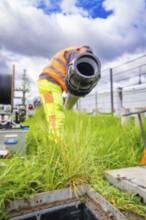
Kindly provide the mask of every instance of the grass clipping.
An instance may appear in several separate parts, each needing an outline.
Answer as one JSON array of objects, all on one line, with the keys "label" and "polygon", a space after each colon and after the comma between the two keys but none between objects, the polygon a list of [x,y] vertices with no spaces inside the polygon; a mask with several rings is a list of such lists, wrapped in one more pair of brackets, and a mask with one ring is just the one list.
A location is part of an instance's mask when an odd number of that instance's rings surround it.
[{"label": "grass clipping", "polygon": [[104,171],[108,169],[113,169],[138,165],[143,152],[143,143],[142,143],[140,131],[133,126],[121,127],[120,118],[115,118],[111,116],[95,116],[84,114],[80,114],[70,111],[66,112],[66,118],[64,132],[64,142],[61,144],[54,144],[47,139],[47,128],[45,118],[41,107],[37,109],[34,117],[30,118],[25,122],[30,128],[27,137],[27,155],[21,158],[16,155],[12,155],[12,157],[7,160],[1,158],[0,163],[0,219],[4,218],[5,214],[5,205],[6,201],[21,198],[27,198],[32,196],[36,193],[69,187],[73,190],[80,184],[88,183],[98,192],[102,194],[108,201],[121,210],[130,210],[142,216],[146,215],[145,205],[141,202],[139,197],[125,193],[110,185],[103,177]]}]

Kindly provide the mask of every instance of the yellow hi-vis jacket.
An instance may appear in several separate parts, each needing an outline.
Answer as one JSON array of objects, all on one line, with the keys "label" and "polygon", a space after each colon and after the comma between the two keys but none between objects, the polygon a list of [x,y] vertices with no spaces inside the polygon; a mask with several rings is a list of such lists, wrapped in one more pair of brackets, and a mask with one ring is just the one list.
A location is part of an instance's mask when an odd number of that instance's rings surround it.
[{"label": "yellow hi-vis jacket", "polygon": [[74,50],[80,51],[80,48],[76,47],[70,47],[68,48],[67,48],[57,53],[49,62],[47,66],[43,69],[42,74],[47,74],[56,81],[57,81],[63,90],[64,91],[66,91],[65,78],[67,74],[67,67],[69,62],[66,60],[65,56],[65,52],[68,52]]}]

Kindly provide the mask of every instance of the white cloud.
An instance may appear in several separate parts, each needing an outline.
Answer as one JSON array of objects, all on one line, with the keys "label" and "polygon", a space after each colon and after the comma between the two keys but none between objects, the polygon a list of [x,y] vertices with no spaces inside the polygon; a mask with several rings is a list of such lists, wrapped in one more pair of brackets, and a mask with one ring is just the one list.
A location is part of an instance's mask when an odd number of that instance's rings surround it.
[{"label": "white cloud", "polygon": [[88,12],[85,10],[84,10],[80,7],[76,7],[77,0],[63,0],[60,5],[62,12],[62,13],[71,14],[79,14],[84,16],[88,16]]},{"label": "white cloud", "polygon": [[[31,57],[31,60],[30,57],[22,56],[21,55],[15,64],[15,75],[16,83],[15,87],[19,88],[22,82],[22,75],[25,69],[26,71],[27,77],[28,77],[31,83],[30,86],[30,93],[34,95],[32,96],[36,96],[38,95],[37,82],[39,76],[42,70],[48,61],[48,59],[41,57]],[[10,65],[13,66],[13,61],[9,62]]]},{"label": "white cloud", "polygon": [[133,0],[132,2],[128,0],[117,1],[115,0],[105,0],[103,4],[106,10],[113,10],[114,12],[113,16],[112,17],[112,21],[116,21],[117,19],[117,22],[115,22],[116,26],[120,28],[124,28],[124,31],[128,26],[128,29],[131,25],[136,24],[140,24],[140,26],[143,25],[143,20],[146,16],[145,7],[145,1],[143,0]]},{"label": "white cloud", "polygon": [[[100,18],[93,19],[82,16],[81,9],[75,6],[76,1],[62,1],[61,5],[63,12],[72,12],[72,14],[67,16],[60,13],[51,15],[45,15],[42,10],[41,11],[32,6],[40,1],[31,1],[25,0],[20,1],[16,0],[7,1],[1,0],[0,5],[3,9],[0,15],[0,20],[5,22],[0,22],[0,26],[1,32],[0,37],[1,47],[14,52],[30,56],[52,56],[57,50],[72,44],[90,44],[99,55],[103,61],[111,60],[122,55],[124,53],[128,51],[133,53],[137,50],[141,50],[146,49],[143,47],[145,40],[145,35],[143,34],[145,29],[146,23],[144,7],[144,0],[140,0],[140,4],[138,4],[139,0],[134,0],[132,3],[132,11],[131,8],[131,3],[126,0],[120,2],[108,0],[105,1],[104,5],[107,10],[113,10],[115,13],[106,19],[98,19]],[[51,4],[48,0],[47,4]],[[67,7],[69,3],[71,7]]]},{"label": "white cloud", "polygon": [[[89,12],[86,11],[81,8],[76,7],[76,0],[63,0],[60,5],[61,9],[64,14],[60,13],[49,15],[45,14],[42,9],[37,9],[36,6],[40,4],[42,0],[0,0],[0,6],[1,10],[0,17],[0,59],[1,57],[0,66],[1,70],[8,67],[11,68],[12,63],[14,63],[19,73],[22,73],[23,69],[27,69],[28,74],[30,74],[34,82],[35,82],[41,70],[46,64],[49,58],[51,57],[59,50],[72,45],[91,45],[94,51],[101,61],[102,67],[107,66],[113,66],[119,62],[124,62],[128,59],[142,55],[146,52],[146,37],[145,33],[146,27],[146,21],[145,0],[132,0],[134,1],[124,0],[120,1],[114,0],[105,0],[103,4],[106,10],[113,10],[113,14],[106,19],[98,18],[93,19],[87,16]],[[52,2],[45,0],[45,4],[48,8]]]}]

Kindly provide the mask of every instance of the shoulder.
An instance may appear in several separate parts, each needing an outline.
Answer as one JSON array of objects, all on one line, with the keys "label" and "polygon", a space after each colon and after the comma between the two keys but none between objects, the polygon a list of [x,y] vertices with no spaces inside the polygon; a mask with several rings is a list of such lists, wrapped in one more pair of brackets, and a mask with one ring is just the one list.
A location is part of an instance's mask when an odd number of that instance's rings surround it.
[{"label": "shoulder", "polygon": [[65,58],[66,58],[68,62],[70,62],[78,56],[79,54],[78,50],[72,50],[65,53]]}]

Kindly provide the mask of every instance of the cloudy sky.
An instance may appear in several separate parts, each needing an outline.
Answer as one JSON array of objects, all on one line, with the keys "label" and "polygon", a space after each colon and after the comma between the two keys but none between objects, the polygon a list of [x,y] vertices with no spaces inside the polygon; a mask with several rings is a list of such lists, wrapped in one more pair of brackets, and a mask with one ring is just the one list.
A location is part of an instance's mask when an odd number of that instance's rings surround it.
[{"label": "cloudy sky", "polygon": [[102,69],[126,62],[126,61],[146,54],[146,0],[55,0],[0,0],[0,72],[11,72],[13,63],[15,66],[17,79],[19,79],[25,68],[31,79],[33,87],[33,95],[37,90],[36,81],[42,69],[48,61],[57,51],[69,46],[75,46],[90,45],[99,59],[101,59]]}]

